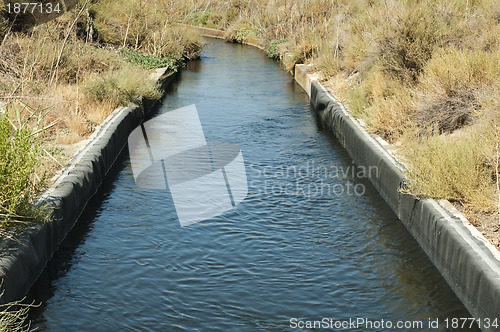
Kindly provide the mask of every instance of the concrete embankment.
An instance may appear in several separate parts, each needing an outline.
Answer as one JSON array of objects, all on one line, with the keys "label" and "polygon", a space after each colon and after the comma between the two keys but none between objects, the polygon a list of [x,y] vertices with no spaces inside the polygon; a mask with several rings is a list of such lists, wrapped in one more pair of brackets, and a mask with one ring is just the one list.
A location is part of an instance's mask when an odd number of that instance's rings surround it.
[{"label": "concrete embankment", "polygon": [[[370,181],[419,244],[474,318],[479,321],[479,327],[485,331],[498,331],[500,307],[500,252],[446,200],[437,201],[430,199],[419,199],[401,192],[405,179],[402,172],[404,167],[392,152],[392,146],[381,138],[366,131],[359,121],[352,117],[347,109],[328,91],[319,83],[316,75],[308,73],[306,65],[296,65],[293,74],[295,80],[308,94],[311,102],[326,126],[335,134],[339,141],[357,164],[367,168],[376,166],[378,170],[377,175],[369,178]],[[197,28],[205,37],[226,38],[225,33],[216,29]],[[265,50],[264,42],[253,39],[246,43]]]},{"label": "concrete embankment", "polygon": [[380,194],[416,240],[472,315],[481,322],[480,327],[485,331],[498,331],[498,327],[484,322],[494,322],[500,312],[500,252],[490,243],[448,201],[438,201],[431,199],[418,199],[410,195],[402,193],[400,189],[404,186],[403,166],[390,151],[392,147],[380,138],[368,133],[358,121],[351,116],[344,106],[311,75],[307,73],[307,66],[298,64],[295,69],[296,80],[310,96],[311,103],[318,112],[323,122],[336,136],[342,145],[358,165],[366,167],[377,166],[377,176],[368,178]]},{"label": "concrete embankment", "polygon": [[[60,243],[73,226],[90,199],[96,192],[127,142],[129,133],[141,123],[146,115],[155,108],[157,101],[147,100],[142,100],[142,108],[138,106],[124,107],[117,109],[104,121],[87,141],[83,148],[74,156],[70,164],[57,179],[52,187],[47,190],[39,199],[39,204],[45,204],[53,209],[52,221],[41,224],[33,224],[23,232],[0,240],[0,277],[3,281],[0,292],[4,292],[0,300],[2,304],[21,299],[25,295],[41,273]],[[152,79],[156,80],[164,90],[173,77],[167,75],[165,69],[159,69],[152,73]]]}]

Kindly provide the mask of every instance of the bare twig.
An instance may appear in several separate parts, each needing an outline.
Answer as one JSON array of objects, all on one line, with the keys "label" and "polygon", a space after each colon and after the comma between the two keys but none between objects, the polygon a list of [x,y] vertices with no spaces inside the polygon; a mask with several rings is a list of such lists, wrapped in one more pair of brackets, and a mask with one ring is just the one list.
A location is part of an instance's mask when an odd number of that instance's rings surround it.
[{"label": "bare twig", "polygon": [[127,46],[126,45],[126,41],[128,36],[130,26],[130,22],[132,17],[132,8],[130,11],[130,16],[129,14],[128,20],[127,27],[125,35],[123,42],[123,47]]},{"label": "bare twig", "polygon": [[496,144],[496,157],[495,164],[496,180],[496,184],[498,199],[498,207],[499,225],[500,223],[500,175],[499,171],[500,157],[500,147],[498,141]]},{"label": "bare twig", "polygon": [[11,93],[9,97],[3,97],[6,98],[12,98],[12,97],[22,85],[23,83],[24,85],[24,82],[28,80],[28,77],[25,78],[19,83],[18,84],[15,88]]},{"label": "bare twig", "polygon": [[59,166],[64,167],[64,165],[60,163],[57,159],[44,148],[43,147],[43,151],[52,159],[56,162]]},{"label": "bare twig", "polygon": [[63,44],[60,52],[50,80],[49,82],[49,86],[53,84],[52,83],[55,77],[58,67],[60,63],[63,52],[68,39],[73,28],[76,22],[85,8],[89,1],[90,0],[86,0],[69,29],[63,42]]}]

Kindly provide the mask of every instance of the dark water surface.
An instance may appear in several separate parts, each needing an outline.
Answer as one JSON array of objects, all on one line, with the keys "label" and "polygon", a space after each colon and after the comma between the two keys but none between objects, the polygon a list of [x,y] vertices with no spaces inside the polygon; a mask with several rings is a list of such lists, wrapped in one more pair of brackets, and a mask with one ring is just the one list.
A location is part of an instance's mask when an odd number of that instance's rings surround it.
[{"label": "dark water surface", "polygon": [[181,228],[169,192],[140,188],[136,185],[126,149],[101,192],[88,208],[31,291],[29,298],[44,302],[41,307],[31,311],[35,326],[44,331],[221,331],[290,330],[290,319],[307,320],[369,318],[374,328],[360,325],[357,330],[387,331],[378,321],[423,321],[423,330],[428,329],[428,322],[439,319],[443,331],[445,318],[470,316],[416,243],[366,179],[358,178],[351,160],[332,136],[320,127],[305,94],[279,66],[255,49],[209,40],[201,61],[192,61],[170,88],[159,114],[195,103],[208,141],[227,141],[239,145],[245,159],[249,188],[248,197],[233,209],[214,218]]}]

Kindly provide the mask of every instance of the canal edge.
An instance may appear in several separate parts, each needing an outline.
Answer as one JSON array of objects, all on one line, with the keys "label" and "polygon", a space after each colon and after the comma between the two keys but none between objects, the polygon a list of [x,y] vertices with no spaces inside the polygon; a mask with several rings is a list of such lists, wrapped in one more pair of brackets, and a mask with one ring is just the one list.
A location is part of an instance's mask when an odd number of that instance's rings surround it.
[{"label": "canal edge", "polygon": [[[342,103],[320,83],[317,74],[308,72],[308,65],[298,63],[291,72],[294,79],[308,95],[312,106],[320,116],[323,122],[335,136],[354,161],[360,166],[377,166],[379,170],[377,176],[368,178],[372,184],[420,246],[473,317],[482,321],[480,328],[484,331],[496,331],[495,326],[486,327],[485,321],[499,319],[500,307],[500,253],[448,200],[419,199],[400,191],[405,185],[406,180],[403,174],[404,166],[393,152],[392,145],[379,136],[369,133],[361,122],[353,117]],[[202,36],[227,40],[227,32],[215,29],[189,26],[198,30]],[[264,42],[255,38],[248,38],[242,43],[266,51]],[[282,54],[282,59],[288,55]]]},{"label": "canal edge", "polygon": [[[82,147],[74,155],[69,164],[51,186],[41,194],[36,203],[48,206],[52,210],[50,220],[44,223],[30,225],[23,233],[0,239],[0,278],[3,282],[0,286],[0,305],[22,299],[36,281],[60,244],[74,225],[90,200],[95,195],[126,144],[130,132],[144,121],[145,117],[153,111],[160,101],[141,98],[140,102],[141,106],[133,104],[129,106],[115,109],[103,122],[89,138],[81,143]],[[169,72],[167,68],[160,68],[153,71],[150,76],[160,87],[163,92],[176,75]]]},{"label": "canal edge", "polygon": [[[295,65],[294,78],[309,96],[312,105],[320,116],[324,124],[332,131],[346,151],[359,166],[378,166],[378,175],[368,178],[382,197],[415,239],[432,262],[473,317],[483,322],[499,318],[500,306],[500,253],[448,200],[421,199],[402,193],[400,189],[404,188],[406,180],[402,172],[404,167],[391,150],[392,146],[380,137],[369,133],[359,121],[352,116],[342,103],[319,82],[316,75],[307,73],[307,65]],[[491,325],[488,329],[485,324],[480,326],[485,332],[498,330]]]},{"label": "canal edge", "polygon": [[[366,167],[377,166],[378,171],[375,177],[370,177],[369,180],[420,246],[473,317],[484,322],[499,319],[500,305],[500,252],[447,200],[421,199],[402,193],[400,189],[405,188],[404,166],[393,151],[393,146],[381,137],[368,132],[363,124],[352,116],[346,107],[327,89],[320,82],[317,74],[308,72],[308,65],[296,64],[292,74],[295,80],[309,96],[311,104],[321,117],[322,121],[335,136],[357,165]],[[482,331],[497,331],[497,327],[480,325]]]}]

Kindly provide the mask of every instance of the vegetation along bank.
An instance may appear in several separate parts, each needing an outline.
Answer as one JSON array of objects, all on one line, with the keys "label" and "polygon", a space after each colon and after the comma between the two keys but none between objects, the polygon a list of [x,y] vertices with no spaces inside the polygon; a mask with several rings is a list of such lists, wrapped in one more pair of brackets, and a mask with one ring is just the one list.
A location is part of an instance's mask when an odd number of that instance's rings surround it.
[{"label": "vegetation along bank", "polygon": [[407,166],[408,187],[404,190],[417,196],[450,200],[496,247],[500,245],[499,197],[500,115],[500,6],[491,0],[441,2],[433,0],[418,1],[414,0],[378,1],[366,0],[344,1],[319,0],[301,1],[215,1],[187,2],[183,23],[221,29],[230,33],[230,39],[237,42],[248,36],[262,38],[269,46],[269,57],[279,58],[279,47],[286,47],[292,54],[285,59],[286,70],[299,63],[311,64],[310,71],[320,73],[322,83],[348,106],[354,116],[363,121],[371,132],[378,134],[395,146],[397,153]]}]

